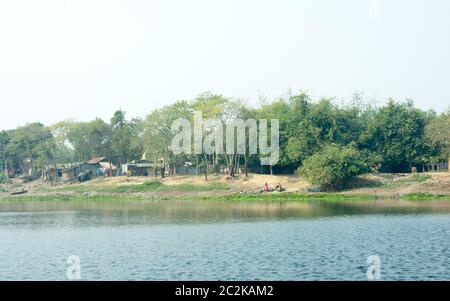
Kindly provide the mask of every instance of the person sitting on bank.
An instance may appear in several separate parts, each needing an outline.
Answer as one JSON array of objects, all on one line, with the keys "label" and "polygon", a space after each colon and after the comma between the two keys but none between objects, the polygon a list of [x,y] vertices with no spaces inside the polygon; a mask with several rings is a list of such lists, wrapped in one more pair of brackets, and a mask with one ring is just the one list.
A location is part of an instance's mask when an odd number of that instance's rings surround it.
[{"label": "person sitting on bank", "polygon": [[278,182],[277,187],[276,185],[275,190],[278,190],[276,191],[282,192],[283,190],[283,189],[280,182]]},{"label": "person sitting on bank", "polygon": [[264,186],[264,192],[269,192],[269,187],[267,181]]}]

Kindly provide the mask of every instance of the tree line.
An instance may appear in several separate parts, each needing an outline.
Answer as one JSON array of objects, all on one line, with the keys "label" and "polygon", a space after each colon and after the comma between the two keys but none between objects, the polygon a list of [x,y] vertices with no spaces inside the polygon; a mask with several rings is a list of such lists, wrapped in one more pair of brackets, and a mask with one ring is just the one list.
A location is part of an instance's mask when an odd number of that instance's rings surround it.
[{"label": "tree line", "polygon": [[[416,107],[412,101],[396,101],[389,99],[385,105],[377,106],[357,95],[347,104],[338,104],[331,97],[314,100],[305,92],[280,98],[270,102],[263,100],[256,106],[249,105],[244,101],[206,92],[191,100],[184,100],[153,110],[144,118],[127,119],[124,111],[118,110],[108,122],[98,118],[89,122],[66,120],[47,126],[41,123],[30,123],[11,130],[1,130],[0,135],[0,160],[1,178],[5,179],[7,169],[23,172],[25,161],[32,166],[35,172],[43,172],[48,165],[60,163],[82,162],[94,157],[107,157],[116,165],[140,159],[145,152],[147,160],[158,162],[163,158],[172,173],[176,173],[177,167],[189,162],[207,177],[208,173],[221,171],[226,165],[226,172],[233,176],[240,171],[278,174],[300,172],[312,178],[311,173],[320,170],[324,173],[339,173],[343,170],[324,171],[325,167],[340,158],[340,164],[353,166],[355,170],[343,172],[351,175],[372,169],[388,172],[407,172],[414,166],[429,163],[441,162],[450,158],[450,110],[440,114],[433,111],[424,111]],[[212,119],[224,124],[233,119],[278,119],[280,126],[280,160],[276,166],[261,166],[259,155],[233,155],[223,154],[201,155],[175,155],[169,146],[175,134],[171,128],[172,122],[180,118],[192,120],[194,111],[202,111],[204,119]],[[348,164],[349,159],[354,161],[355,165]]]}]

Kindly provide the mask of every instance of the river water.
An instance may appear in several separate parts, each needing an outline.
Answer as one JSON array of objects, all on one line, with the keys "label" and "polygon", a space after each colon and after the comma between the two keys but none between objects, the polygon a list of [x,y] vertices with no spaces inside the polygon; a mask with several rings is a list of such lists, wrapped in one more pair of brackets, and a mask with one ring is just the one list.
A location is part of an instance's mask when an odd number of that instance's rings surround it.
[{"label": "river water", "polygon": [[[368,280],[367,271],[373,267],[373,262],[367,262],[368,256],[377,256],[376,268],[382,280],[450,280],[450,202],[442,201],[429,202],[383,201],[259,203],[168,201],[122,202],[89,200],[73,202],[0,202],[0,280],[68,280],[76,269],[82,280]],[[78,260],[68,262],[70,255]]]}]

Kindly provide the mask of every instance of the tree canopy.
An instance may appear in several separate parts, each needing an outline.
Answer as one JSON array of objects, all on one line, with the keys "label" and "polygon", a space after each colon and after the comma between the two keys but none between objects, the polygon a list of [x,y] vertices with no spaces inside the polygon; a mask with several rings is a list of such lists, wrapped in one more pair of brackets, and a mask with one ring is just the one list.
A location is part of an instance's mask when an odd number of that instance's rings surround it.
[{"label": "tree canopy", "polygon": [[[447,160],[450,155],[450,111],[439,114],[432,111],[426,112],[414,106],[412,101],[395,101],[391,99],[384,105],[374,107],[359,94],[348,104],[338,104],[331,98],[312,100],[308,94],[303,92],[253,106],[242,100],[206,92],[191,100],[183,100],[152,110],[142,120],[138,118],[127,119],[124,110],[117,110],[108,122],[99,118],[86,122],[67,120],[48,126],[38,123],[30,123],[11,130],[0,131],[0,170],[4,175],[8,169],[23,172],[25,162],[30,162],[36,171],[46,164],[81,162],[97,157],[107,157],[118,165],[142,158],[144,154],[149,161],[159,162],[162,158],[173,172],[188,161],[210,172],[219,172],[223,166],[231,176],[240,170],[257,172],[294,173],[299,167],[305,175],[308,169],[318,168],[313,163],[323,157],[347,155],[351,158],[358,153],[366,166],[377,166],[387,172],[407,172],[413,166]],[[234,119],[279,120],[280,161],[269,169],[261,167],[259,155],[249,154],[248,145],[244,155],[229,155],[218,152],[206,155],[176,154],[171,150],[171,141],[176,134],[171,127],[173,121],[183,118],[193,123],[194,111],[201,111],[204,119],[213,119],[217,121],[203,132],[203,138]],[[247,129],[246,139],[251,135]]]}]

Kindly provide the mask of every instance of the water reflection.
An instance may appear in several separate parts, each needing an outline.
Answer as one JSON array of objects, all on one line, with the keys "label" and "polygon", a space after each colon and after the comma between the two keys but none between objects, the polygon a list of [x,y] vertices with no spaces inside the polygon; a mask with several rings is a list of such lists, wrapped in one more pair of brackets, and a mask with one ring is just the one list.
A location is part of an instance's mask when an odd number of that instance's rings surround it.
[{"label": "water reflection", "polygon": [[236,202],[214,201],[91,201],[87,201],[49,202],[8,202],[0,203],[0,214],[4,214],[15,212],[16,219],[7,221],[10,223],[19,224],[26,222],[28,218],[32,218],[35,223],[39,223],[39,215],[43,220],[55,217],[54,223],[63,224],[71,224],[82,221],[84,217],[96,216],[96,224],[107,223],[122,224],[158,224],[209,223],[229,221],[253,221],[259,219],[280,219],[295,218],[310,219],[314,218],[363,215],[427,214],[450,214],[450,201],[428,201],[424,202],[393,200],[361,201],[329,202],[318,201],[302,202]]}]

